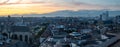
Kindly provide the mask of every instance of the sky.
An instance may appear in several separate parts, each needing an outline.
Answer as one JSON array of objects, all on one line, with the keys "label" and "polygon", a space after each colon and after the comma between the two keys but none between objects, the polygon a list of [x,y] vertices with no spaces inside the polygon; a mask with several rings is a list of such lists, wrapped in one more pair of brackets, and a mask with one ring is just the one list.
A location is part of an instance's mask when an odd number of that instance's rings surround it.
[{"label": "sky", "polygon": [[39,14],[48,13],[56,11],[65,10],[76,10],[74,11],[81,10],[101,10],[105,9],[110,10],[120,10],[120,2],[119,4],[120,0],[0,0],[0,15],[11,15],[16,14],[20,15],[27,14]]}]

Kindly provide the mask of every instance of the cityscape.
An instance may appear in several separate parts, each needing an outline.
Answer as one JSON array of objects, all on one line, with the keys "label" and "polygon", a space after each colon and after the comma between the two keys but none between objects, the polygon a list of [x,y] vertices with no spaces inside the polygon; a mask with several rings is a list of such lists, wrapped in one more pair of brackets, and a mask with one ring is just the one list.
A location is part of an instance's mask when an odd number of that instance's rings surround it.
[{"label": "cityscape", "polygon": [[0,0],[0,47],[120,47],[120,4],[120,0]]},{"label": "cityscape", "polygon": [[11,17],[9,14],[8,17],[0,17],[0,47],[119,47],[120,41],[120,36],[119,38],[120,32],[120,15],[118,15],[114,17],[109,17],[109,11],[105,11],[104,13],[99,15],[99,17],[93,17],[95,18],[89,17],[22,17],[24,16],[18,17]]}]

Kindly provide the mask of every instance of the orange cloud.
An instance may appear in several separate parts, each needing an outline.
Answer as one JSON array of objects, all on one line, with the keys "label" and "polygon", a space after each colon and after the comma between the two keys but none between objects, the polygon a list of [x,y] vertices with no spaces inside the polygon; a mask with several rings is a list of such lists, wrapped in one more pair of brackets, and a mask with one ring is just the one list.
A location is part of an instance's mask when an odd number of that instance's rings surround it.
[{"label": "orange cloud", "polygon": [[[0,8],[0,15],[7,15],[20,14],[20,15],[25,14],[40,14],[52,12],[60,10],[94,10],[92,9],[96,10],[101,9],[106,9],[104,8],[109,9],[119,9],[120,7],[112,6],[114,7],[110,6],[106,6],[94,5],[88,4],[77,2],[67,2],[67,3],[60,1],[62,2],[56,3],[58,2],[53,2],[49,0],[43,1],[45,0],[0,0],[0,5],[1,3]],[[52,0],[54,1],[56,0]]]},{"label": "orange cloud", "polygon": [[47,13],[59,10],[65,10],[67,8],[63,7],[57,7],[50,5],[53,7],[50,7],[50,6],[46,4],[47,5],[37,4],[15,4],[17,5],[13,4],[15,5],[4,5],[0,6],[0,15],[7,15],[18,14],[22,15],[20,14],[33,14],[31,13],[38,14]]}]

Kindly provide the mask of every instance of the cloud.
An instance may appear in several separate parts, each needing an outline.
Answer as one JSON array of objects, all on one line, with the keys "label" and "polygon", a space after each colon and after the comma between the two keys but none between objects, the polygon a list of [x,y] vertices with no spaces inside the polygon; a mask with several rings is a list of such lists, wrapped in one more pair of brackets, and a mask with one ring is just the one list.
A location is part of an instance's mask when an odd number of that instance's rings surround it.
[{"label": "cloud", "polygon": [[47,13],[55,11],[64,10],[97,10],[106,9],[115,10],[120,10],[119,7],[120,9],[120,6],[115,5],[117,6],[113,5],[106,5],[108,6],[104,5],[102,5],[96,4],[98,5],[94,4],[91,4],[83,2],[81,2],[78,0],[0,0],[0,15],[16,14],[32,14],[30,13],[38,14]]},{"label": "cloud", "polygon": [[[0,0],[0,5],[9,5],[22,4],[30,4],[31,5],[32,4],[37,5],[38,4],[51,7],[59,7],[68,8],[81,9],[119,9],[120,7],[120,6],[116,5],[117,6],[113,5],[104,5],[96,4],[98,5],[94,4],[86,3],[79,0]],[[90,0],[88,0],[88,1],[89,1]],[[96,0],[94,0],[94,1],[95,1]]]}]

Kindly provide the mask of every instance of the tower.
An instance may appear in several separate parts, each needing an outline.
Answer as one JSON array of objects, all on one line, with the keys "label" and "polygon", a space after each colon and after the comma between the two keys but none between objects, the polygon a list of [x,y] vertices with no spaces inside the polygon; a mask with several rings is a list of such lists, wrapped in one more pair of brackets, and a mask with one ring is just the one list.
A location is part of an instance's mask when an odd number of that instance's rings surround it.
[{"label": "tower", "polygon": [[116,32],[119,32],[120,30],[120,15],[119,15],[115,17],[116,21],[115,19],[116,23],[115,21]]},{"label": "tower", "polygon": [[103,13],[100,15],[100,20],[105,21],[109,19],[109,12],[107,11]]},{"label": "tower", "polygon": [[24,24],[24,17],[22,15],[21,20],[22,24]]}]

